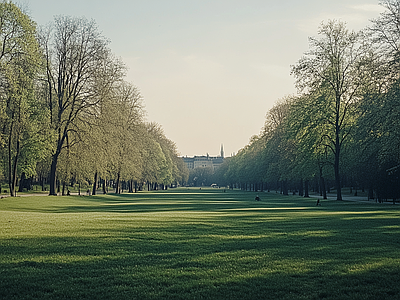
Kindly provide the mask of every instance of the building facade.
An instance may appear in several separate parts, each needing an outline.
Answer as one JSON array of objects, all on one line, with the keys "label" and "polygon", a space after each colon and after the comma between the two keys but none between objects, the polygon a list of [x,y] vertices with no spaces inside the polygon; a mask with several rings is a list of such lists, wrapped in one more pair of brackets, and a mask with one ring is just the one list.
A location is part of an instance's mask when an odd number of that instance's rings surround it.
[{"label": "building facade", "polygon": [[222,164],[224,160],[224,156],[223,145],[221,145],[221,149],[220,154],[219,156],[209,156],[209,153],[205,156],[183,157],[184,162],[186,163],[187,167],[189,170],[199,168],[211,167],[214,171]]}]

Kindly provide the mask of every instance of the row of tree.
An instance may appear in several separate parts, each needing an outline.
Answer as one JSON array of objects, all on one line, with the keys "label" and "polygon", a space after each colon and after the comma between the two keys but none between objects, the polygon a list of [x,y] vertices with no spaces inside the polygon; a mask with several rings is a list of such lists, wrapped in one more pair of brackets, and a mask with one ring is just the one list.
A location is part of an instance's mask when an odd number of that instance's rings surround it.
[{"label": "row of tree", "polygon": [[385,7],[385,11],[366,29],[359,32],[349,31],[344,23],[337,21],[323,22],[316,38],[310,38],[310,50],[291,68],[300,94],[283,98],[267,113],[265,125],[259,135],[253,137],[248,145],[241,150],[236,156],[228,160],[219,172],[224,184],[232,184],[251,185],[258,188],[280,187],[285,194],[291,189],[307,195],[309,184],[313,181],[325,198],[327,189],[334,188],[337,193],[337,199],[342,200],[341,188],[345,185],[368,189],[370,197],[376,197],[380,199],[391,199],[400,198],[400,12],[400,0],[385,0],[380,3]]},{"label": "row of tree", "polygon": [[160,125],[145,122],[142,96],[135,86],[125,81],[126,66],[112,52],[105,37],[100,33],[95,23],[86,19],[61,16],[55,18],[53,24],[39,30],[27,14],[10,1],[0,1],[0,150],[2,165],[1,171],[9,185],[11,197],[15,195],[18,178],[20,178],[20,190],[24,185],[24,179],[35,177],[49,182],[50,195],[57,195],[57,183],[61,182],[64,186],[71,183],[92,182],[96,192],[97,182],[113,182],[118,193],[122,182],[131,188],[145,183],[156,183],[167,185],[188,180],[188,172],[182,160],[178,156],[175,144],[165,137]]}]

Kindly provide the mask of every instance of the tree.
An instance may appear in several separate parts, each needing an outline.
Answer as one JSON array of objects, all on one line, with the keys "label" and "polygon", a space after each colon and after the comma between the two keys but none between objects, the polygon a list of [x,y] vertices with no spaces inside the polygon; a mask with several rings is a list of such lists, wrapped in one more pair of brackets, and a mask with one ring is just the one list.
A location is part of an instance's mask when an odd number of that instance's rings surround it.
[{"label": "tree", "polygon": [[173,158],[174,163],[176,166],[176,173],[172,176],[174,176],[174,178],[176,186],[181,185],[183,185],[187,183],[189,178],[189,170],[187,167],[187,166],[182,157],[177,156],[179,155],[174,155]]},{"label": "tree", "polygon": [[[178,167],[178,155],[175,143],[170,140],[166,137],[164,132],[162,128],[159,124],[153,122],[146,124],[147,131],[150,137],[161,147],[162,155],[161,159],[162,163],[158,164],[159,168],[159,171],[156,177],[156,181],[164,185],[165,186],[173,183],[181,178],[183,174],[180,173],[180,169]],[[185,168],[181,169],[185,172]]]},{"label": "tree", "polygon": [[42,44],[45,51],[47,62],[48,103],[50,111],[51,124],[57,134],[50,172],[50,195],[56,195],[56,177],[58,160],[62,151],[67,147],[71,147],[80,142],[82,137],[81,124],[86,123],[97,115],[104,90],[112,87],[116,80],[121,78],[123,71],[123,66],[114,59],[107,46],[107,41],[99,32],[94,21],[89,21],[83,18],[61,17],[56,17],[53,28],[46,32],[42,33]]},{"label": "tree", "polygon": [[287,135],[296,141],[296,160],[294,168],[300,174],[302,179],[309,180],[319,175],[319,185],[322,196],[326,199],[326,195],[325,178],[327,174],[325,166],[333,166],[332,154],[326,145],[326,141],[324,137],[325,133],[330,131],[330,126],[325,121],[327,117],[325,114],[325,109],[326,105],[325,98],[320,99],[314,94],[310,95],[306,94],[299,97],[293,98],[287,120]]},{"label": "tree", "polygon": [[293,165],[295,158],[295,144],[293,139],[287,135],[287,120],[290,110],[291,104],[293,101],[293,97],[288,96],[279,100],[267,113],[263,133],[264,139],[266,144],[264,152],[264,163],[267,169],[266,180],[272,182],[274,179],[280,182],[283,194],[288,194],[288,180],[294,178]]},{"label": "tree", "polygon": [[379,58],[380,65],[384,67],[379,69],[380,83],[387,87],[389,86],[399,79],[400,57],[400,0],[383,0],[379,3],[386,9],[379,18],[372,20],[372,24],[368,29],[372,43],[376,46],[375,50]]},{"label": "tree", "polygon": [[[378,197],[383,198],[382,195],[392,195],[391,198],[399,198],[400,194],[397,189],[400,184],[398,179],[397,170],[400,166],[400,120],[400,87],[399,83],[394,83],[390,89],[385,93],[378,93],[366,96],[361,105],[362,114],[357,123],[357,141],[354,146],[357,149],[352,152],[356,152],[357,162],[363,167],[358,167],[359,175],[360,179],[366,184],[370,190],[370,197],[373,197],[372,188],[378,192]],[[371,169],[376,170],[373,174],[369,173]]]},{"label": "tree", "polygon": [[35,97],[35,81],[41,65],[41,55],[36,37],[36,24],[15,5],[11,2],[1,1],[0,6],[0,70],[2,141],[6,149],[7,164],[8,168],[7,172],[11,197],[15,195],[15,190],[18,172],[20,165],[21,155],[24,155],[25,171],[33,174],[34,165],[41,149],[36,144],[42,142],[38,134],[40,125],[40,120],[43,116],[44,112],[40,110],[42,107]]},{"label": "tree", "polygon": [[[143,99],[138,89],[132,84],[126,82],[122,82],[116,88],[114,92],[113,101],[106,103],[109,105],[104,112],[109,118],[109,122],[102,125],[110,128],[108,136],[108,142],[111,143],[110,150],[112,150],[110,162],[112,163],[112,168],[116,178],[116,192],[119,193],[120,181],[125,179],[126,180],[136,179],[140,177],[142,165],[141,150],[143,146],[142,138],[143,128]],[[103,128],[104,132],[109,129]]]},{"label": "tree", "polygon": [[310,38],[310,45],[311,49],[292,69],[292,73],[296,78],[296,85],[299,90],[314,94],[316,99],[321,102],[323,110],[319,112],[324,117],[317,126],[321,126],[327,129],[320,138],[323,145],[332,151],[334,158],[335,183],[337,191],[337,200],[342,200],[341,189],[340,164],[341,152],[351,131],[356,118],[358,101],[365,86],[365,72],[364,58],[368,52],[365,44],[365,40],[362,33],[349,32],[343,23],[336,21],[330,21],[322,24],[319,30],[320,38]]},{"label": "tree", "polygon": [[208,166],[209,167],[198,167],[194,169],[190,170],[189,178],[189,182],[192,182],[194,186],[198,187],[205,186],[210,186],[212,183],[213,176],[214,172],[213,168]]}]

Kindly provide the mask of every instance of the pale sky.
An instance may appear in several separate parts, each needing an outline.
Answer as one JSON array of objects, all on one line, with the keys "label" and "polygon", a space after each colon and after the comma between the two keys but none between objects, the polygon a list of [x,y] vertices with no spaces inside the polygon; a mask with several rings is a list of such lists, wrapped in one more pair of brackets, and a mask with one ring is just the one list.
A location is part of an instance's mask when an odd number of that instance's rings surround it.
[{"label": "pale sky", "polygon": [[129,68],[127,79],[139,88],[144,98],[147,114],[147,120],[161,124],[167,137],[175,142],[181,155],[218,155],[222,143],[227,157],[247,145],[252,136],[259,133],[264,123],[266,113],[279,98],[296,93],[294,79],[290,74],[290,65],[295,64],[308,49],[308,37],[315,36],[322,21],[330,19],[339,19],[346,22],[349,29],[358,30],[368,25],[370,19],[378,17],[383,10],[376,0],[180,0],[70,0],[66,1],[44,0],[22,0],[17,2],[28,8],[31,17],[40,25],[47,25],[56,15],[82,16],[96,21],[100,30],[110,41],[110,48]]}]

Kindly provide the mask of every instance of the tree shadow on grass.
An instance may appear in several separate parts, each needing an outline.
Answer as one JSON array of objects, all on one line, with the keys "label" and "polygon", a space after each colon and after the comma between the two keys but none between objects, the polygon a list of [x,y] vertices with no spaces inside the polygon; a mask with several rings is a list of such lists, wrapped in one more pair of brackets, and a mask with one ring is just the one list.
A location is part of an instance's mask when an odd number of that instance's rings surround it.
[{"label": "tree shadow on grass", "polygon": [[[58,239],[34,241],[25,240],[19,242],[28,245],[37,244],[48,245],[44,248],[9,247],[9,252],[1,255],[20,254],[19,260],[0,263],[1,274],[0,295],[3,299],[107,299],[149,299],[395,299],[400,295],[398,266],[382,265],[359,271],[351,271],[352,264],[335,257],[324,256],[314,260],[307,255],[296,257],[283,253],[280,245],[272,241],[268,245],[264,243],[231,241],[223,245],[197,245],[201,251],[184,244],[170,244],[160,240],[149,240],[136,247],[137,239],[130,243],[119,241],[99,243],[84,239]],[[359,256],[365,261],[365,253],[360,251]],[[303,247],[303,254],[312,250]]]},{"label": "tree shadow on grass", "polygon": [[[204,196],[204,194],[187,195],[183,194],[174,195],[170,193],[141,193],[137,194],[109,195],[90,196],[90,197],[71,196],[54,198],[50,197],[45,197],[41,200],[40,205],[35,205],[35,200],[19,209],[28,212],[55,213],[88,213],[92,212],[107,213],[129,213],[166,212],[177,211],[185,212],[189,211],[200,212],[227,212],[234,213],[241,212],[270,214],[275,210],[280,211],[288,210],[294,212],[301,212],[306,210],[320,212],[328,211],[337,212],[337,205],[350,212],[359,210],[359,204],[347,203],[331,201],[324,203],[324,207],[315,207],[315,201],[311,199],[306,199],[294,197],[290,199],[281,197],[277,201],[276,196],[266,197],[260,202],[254,200],[253,193],[242,193],[229,195],[221,193],[214,193]],[[365,211],[372,210],[376,210],[376,205],[364,204]],[[28,199],[22,199],[27,203]],[[48,200],[53,202],[46,204]]]},{"label": "tree shadow on grass", "polygon": [[398,251],[400,244],[398,220],[398,210],[387,207],[377,209],[377,205],[336,202],[324,202],[322,207],[315,207],[315,200],[263,196],[263,201],[255,202],[251,193],[234,194],[213,192],[176,195],[172,193],[146,193],[109,196],[50,198],[51,205],[44,204],[37,208],[33,205],[23,210],[37,213],[31,223],[43,228],[31,232],[22,225],[26,233],[0,238],[0,299],[393,299],[400,298],[398,282],[400,278]]},{"label": "tree shadow on grass", "polygon": [[87,225],[70,235],[61,236],[17,237],[0,240],[0,298],[5,299],[212,299],[396,299],[400,297],[399,272],[397,221],[393,218],[385,219],[378,211],[374,216],[368,213],[368,219],[357,218],[358,213],[349,218],[350,214],[318,218],[314,215],[290,216],[276,212],[268,217],[257,214],[245,214],[174,218],[159,219],[142,224],[140,220],[128,219],[118,220],[118,226],[106,223]]}]

